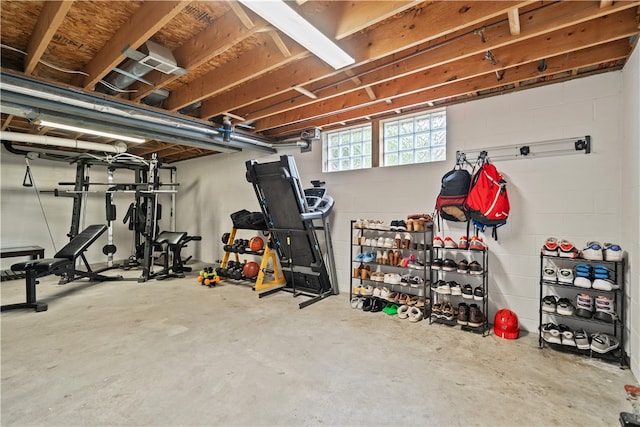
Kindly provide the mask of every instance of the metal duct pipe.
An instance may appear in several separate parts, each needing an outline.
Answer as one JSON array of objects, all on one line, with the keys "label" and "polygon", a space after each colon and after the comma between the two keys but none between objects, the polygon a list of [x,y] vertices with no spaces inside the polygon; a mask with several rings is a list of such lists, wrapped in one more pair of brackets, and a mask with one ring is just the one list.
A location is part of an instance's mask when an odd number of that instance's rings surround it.
[{"label": "metal duct pipe", "polygon": [[[129,87],[133,83],[147,74],[152,71],[152,68],[131,59],[127,59],[121,68],[122,72],[112,71],[104,80],[119,89],[123,90]],[[96,91],[102,92],[110,95],[114,95],[118,94],[118,91],[112,89],[105,84],[99,83],[96,88]]]},{"label": "metal duct pipe", "polygon": [[97,143],[86,141],[40,135],[35,135],[23,133],[0,131],[0,139],[5,140],[30,143],[45,145],[71,148],[113,153],[117,154],[126,152],[127,148],[126,144],[121,142],[115,143],[113,145]]}]

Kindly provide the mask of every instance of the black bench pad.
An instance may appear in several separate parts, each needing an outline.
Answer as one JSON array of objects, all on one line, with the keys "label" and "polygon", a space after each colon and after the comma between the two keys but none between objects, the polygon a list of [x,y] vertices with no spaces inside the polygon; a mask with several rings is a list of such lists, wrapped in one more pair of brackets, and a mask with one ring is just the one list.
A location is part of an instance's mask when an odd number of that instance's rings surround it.
[{"label": "black bench pad", "polygon": [[49,258],[45,259],[31,260],[14,264],[10,267],[12,271],[23,271],[34,270],[38,272],[42,272],[56,269],[67,265],[73,263],[73,260],[66,258]]}]

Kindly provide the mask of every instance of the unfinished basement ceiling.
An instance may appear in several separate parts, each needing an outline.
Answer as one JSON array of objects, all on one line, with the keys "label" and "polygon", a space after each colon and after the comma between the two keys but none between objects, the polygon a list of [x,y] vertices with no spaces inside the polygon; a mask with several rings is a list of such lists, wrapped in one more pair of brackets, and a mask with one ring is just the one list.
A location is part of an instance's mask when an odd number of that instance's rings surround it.
[{"label": "unfinished basement ceiling", "polygon": [[[243,140],[276,143],[316,127],[325,130],[428,107],[437,107],[623,68],[638,38],[640,2],[634,1],[376,1],[294,1],[287,3],[357,60],[354,65],[336,71],[236,1],[9,1],[1,0],[2,76],[27,84],[42,83],[72,93],[79,91],[101,102],[168,120],[167,128],[185,126],[217,133],[226,114]],[[150,132],[144,144],[128,143],[130,153],[147,157],[156,152],[169,163],[222,152],[202,141],[191,143],[188,137]],[[46,115],[37,108],[9,108],[2,104],[1,130],[80,139],[111,144],[115,140],[40,126],[37,121]],[[153,50],[159,48],[165,72],[142,66],[130,56],[152,56]],[[108,124],[114,129],[124,126],[121,122]]]}]

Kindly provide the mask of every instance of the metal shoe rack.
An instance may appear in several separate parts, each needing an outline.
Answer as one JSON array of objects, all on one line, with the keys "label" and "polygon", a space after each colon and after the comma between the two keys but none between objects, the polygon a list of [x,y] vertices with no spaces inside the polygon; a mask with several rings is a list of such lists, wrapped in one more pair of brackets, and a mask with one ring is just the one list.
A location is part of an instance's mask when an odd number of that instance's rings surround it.
[{"label": "metal shoe rack", "polygon": [[[628,356],[625,350],[625,294],[624,290],[625,278],[625,260],[618,261],[590,260],[579,258],[566,258],[550,255],[540,254],[539,328],[539,348],[551,347],[555,350],[577,354],[588,357],[598,358],[619,363],[621,367],[628,366]],[[544,340],[542,331],[543,319],[550,319],[557,324],[565,324],[573,329],[577,327],[584,328],[588,334],[600,332],[610,334],[620,341],[618,348],[606,353],[599,353],[590,349],[578,349],[573,346],[551,343]],[[595,298],[600,295],[607,296],[613,300],[615,307],[615,315],[612,323],[592,318],[587,318],[574,315],[564,315],[543,310],[543,298],[548,295],[555,295],[561,297],[565,297],[574,302],[577,295],[585,293],[591,295]],[[594,265],[599,264],[607,266],[612,273],[611,280],[619,285],[619,289],[608,291],[589,288],[576,287],[573,283],[561,283],[557,281],[545,280],[543,274],[546,263],[552,264],[559,269],[565,267],[575,270],[575,265],[579,263]]]},{"label": "metal shoe rack", "polygon": [[[429,269],[431,242],[433,235],[433,222],[425,222],[425,231],[407,231],[385,230],[366,228],[356,228],[356,221],[351,219],[351,236],[350,257],[352,264],[350,295],[350,300],[356,295],[353,291],[354,287],[359,287],[369,285],[373,287],[385,287],[391,292],[403,293],[408,295],[421,297],[425,299],[424,307],[420,307],[423,311],[423,318],[428,317],[430,307],[428,290],[429,284]],[[356,261],[356,257],[360,254],[388,250],[399,250],[405,258],[415,254],[416,259],[424,265],[419,269],[383,264],[375,261],[369,262]],[[353,272],[362,264],[368,266],[372,273],[379,269],[382,273],[396,273],[401,276],[406,275],[416,276],[422,279],[422,284],[413,284],[402,282],[398,284],[392,284],[354,276]],[[395,245],[395,236],[399,233],[402,237],[407,232],[411,237],[410,247],[397,249]],[[394,241],[394,247],[379,247],[375,243],[379,237],[389,238]],[[369,239],[371,244],[361,244],[361,239]]]},{"label": "metal shoe rack", "polygon": [[[487,315],[488,311],[488,249],[485,245],[485,249],[470,249],[434,247],[432,263],[434,259],[452,259],[457,263],[463,259],[470,263],[475,260],[480,263],[483,269],[481,274],[462,273],[457,270],[451,271],[439,270],[431,268],[431,284],[430,291],[432,308],[429,323],[437,323],[452,326],[460,326],[462,330],[480,333],[484,336],[488,335],[490,331]],[[460,303],[475,304],[481,309],[482,320],[480,326],[473,326],[459,323],[457,314],[451,321],[433,311],[434,304],[450,302],[454,309],[458,308]],[[447,282],[455,281],[462,287],[466,284],[471,285],[474,290],[480,286],[482,290],[482,297],[473,295],[471,300],[460,295],[443,294],[436,292],[434,286],[440,280]]]}]

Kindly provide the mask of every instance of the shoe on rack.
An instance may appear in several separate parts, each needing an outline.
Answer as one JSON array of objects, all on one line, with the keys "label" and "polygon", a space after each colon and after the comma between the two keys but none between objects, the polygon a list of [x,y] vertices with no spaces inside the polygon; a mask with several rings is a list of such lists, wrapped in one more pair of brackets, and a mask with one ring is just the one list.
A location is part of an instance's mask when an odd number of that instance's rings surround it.
[{"label": "shoe on rack", "polygon": [[606,291],[610,291],[619,289],[620,287],[617,283],[610,279],[604,279],[596,278],[593,282],[592,286],[593,288],[594,289]]},{"label": "shoe on rack", "polygon": [[595,298],[595,313],[593,317],[595,319],[610,323],[614,322],[616,318],[615,307],[614,301],[609,297],[601,295]]},{"label": "shoe on rack", "polygon": [[462,291],[462,297],[465,299],[473,299],[473,287],[469,284],[467,284],[463,286]]},{"label": "shoe on rack", "polygon": [[469,273],[472,275],[479,275],[483,274],[484,271],[482,266],[476,261],[472,261],[469,265]]},{"label": "shoe on rack", "polygon": [[397,222],[397,226],[396,226],[398,231],[407,231],[407,225],[405,221],[403,220],[398,220]]},{"label": "shoe on rack", "polygon": [[405,233],[403,237],[404,237],[403,242],[403,248],[405,249],[409,249],[411,244],[412,237],[410,233]]},{"label": "shoe on rack", "polygon": [[442,314],[442,303],[434,303],[431,308],[431,317],[439,318]]},{"label": "shoe on rack", "polygon": [[454,320],[457,316],[457,311],[452,305],[450,302],[445,302],[442,306],[442,313],[440,317],[445,319],[446,320],[450,321]]},{"label": "shoe on rack", "polygon": [[579,254],[577,248],[570,242],[566,240],[562,240],[559,245],[559,256],[565,258],[577,258]]},{"label": "shoe on rack", "polygon": [[540,328],[543,340],[549,343],[556,344],[562,344],[561,335],[557,325],[551,323],[545,323]]},{"label": "shoe on rack", "polygon": [[386,306],[387,305],[387,301],[377,298],[371,298],[374,300],[371,312],[379,312],[383,310]]},{"label": "shoe on rack", "polygon": [[364,296],[372,296],[373,294],[373,290],[374,290],[373,286],[369,285],[367,285],[360,288],[360,294]]},{"label": "shoe on rack", "polygon": [[469,304],[469,313],[468,326],[475,327],[481,327],[485,322],[484,316],[481,310],[477,304]]},{"label": "shoe on rack", "polygon": [[561,268],[563,269],[559,269],[557,275],[557,279],[559,283],[569,284],[573,284],[574,280],[573,270],[569,268]]},{"label": "shoe on rack", "polygon": [[450,282],[439,281],[439,285],[437,287],[436,291],[438,294],[449,295],[451,294],[451,291]]},{"label": "shoe on rack", "polygon": [[545,242],[543,246],[541,251],[543,255],[552,256],[558,256],[559,248],[557,239],[553,237],[549,237]]},{"label": "shoe on rack", "polygon": [[448,235],[444,240],[444,247],[448,249],[457,249],[458,247],[457,243],[450,237]]},{"label": "shoe on rack", "polygon": [[449,283],[450,287],[450,292],[452,296],[461,296],[462,294],[462,290],[461,285],[454,281],[450,281]]},{"label": "shoe on rack", "polygon": [[366,252],[363,258],[363,262],[368,263],[377,261],[376,260],[376,254],[372,252]]},{"label": "shoe on rack", "polygon": [[590,348],[594,351],[598,353],[603,354],[607,353],[619,347],[618,339],[608,334],[600,333],[594,333],[592,337]]},{"label": "shoe on rack", "polygon": [[561,335],[561,344],[564,345],[569,346],[576,347],[576,343],[574,339],[574,333],[568,326],[563,324],[559,324],[558,327],[559,330]]},{"label": "shoe on rack", "polygon": [[592,287],[592,283],[590,279],[586,277],[578,276],[576,277],[575,277],[573,282],[574,286],[587,289]]},{"label": "shoe on rack", "polygon": [[466,259],[462,259],[464,260],[459,261],[457,265],[457,271],[458,273],[467,274],[469,271],[469,264],[467,260]]},{"label": "shoe on rack", "polygon": [[561,315],[570,316],[574,315],[575,311],[575,308],[569,299],[565,298],[560,298],[557,303],[556,310],[557,313]]},{"label": "shoe on rack", "polygon": [[478,236],[472,236],[470,240],[469,241],[469,249],[475,250],[479,250],[484,251],[487,247],[482,238]]},{"label": "shoe on rack", "polygon": [[589,294],[584,293],[576,295],[576,304],[575,315],[581,317],[589,319],[593,316],[594,306],[594,300],[593,296]]},{"label": "shoe on rack", "polygon": [[442,248],[444,247],[444,243],[443,239],[439,236],[435,236],[434,235],[432,244],[434,248]]},{"label": "shoe on rack", "polygon": [[550,264],[544,266],[543,271],[543,280],[545,281],[552,282],[556,282],[557,280],[557,270],[555,266]]},{"label": "shoe on rack", "polygon": [[384,247],[385,242],[385,238],[381,236],[377,239],[376,244],[377,247]]},{"label": "shoe on rack", "polygon": [[543,298],[542,303],[542,310],[546,312],[552,312],[550,313],[556,312],[557,302],[558,302],[556,297],[552,295],[548,295]]},{"label": "shoe on rack", "polygon": [[444,260],[442,266],[442,270],[447,271],[456,271],[457,269],[457,263],[452,259],[448,258]]},{"label": "shoe on rack", "polygon": [[619,245],[610,243],[604,243],[604,259],[608,261],[622,261],[623,257],[623,253],[622,249]]},{"label": "shoe on rack", "polygon": [[363,262],[365,253],[358,253],[356,257],[355,256],[355,261],[358,262]]},{"label": "shoe on rack", "polygon": [[431,268],[434,270],[441,270],[443,266],[443,260],[441,259],[434,259],[431,265]]},{"label": "shoe on rack", "polygon": [[473,297],[474,300],[481,301],[484,299],[484,292],[482,287],[480,286],[478,286],[474,288]]},{"label": "shoe on rack", "polygon": [[574,333],[574,340],[577,348],[581,350],[586,350],[590,349],[590,344],[589,337],[585,330],[583,329],[579,329],[581,330],[575,330]]},{"label": "shoe on rack", "polygon": [[469,243],[467,238],[468,237],[463,235],[463,236],[460,237],[458,244],[458,248],[461,249],[468,249],[469,247]]},{"label": "shoe on rack", "polygon": [[431,282],[430,289],[433,291],[437,291],[438,287],[439,287],[445,283],[445,281],[443,280],[438,280],[434,282]]},{"label": "shoe on rack", "polygon": [[458,310],[457,323],[461,325],[467,325],[468,323],[469,312],[469,308],[467,304],[463,302],[458,305]]},{"label": "shoe on rack", "polygon": [[587,243],[585,247],[582,251],[582,258],[589,260],[603,260],[603,254],[602,245],[598,242],[592,241]]},{"label": "shoe on rack", "polygon": [[611,276],[612,271],[607,266],[600,264],[596,264],[593,268],[593,278],[596,279],[609,279]]}]

